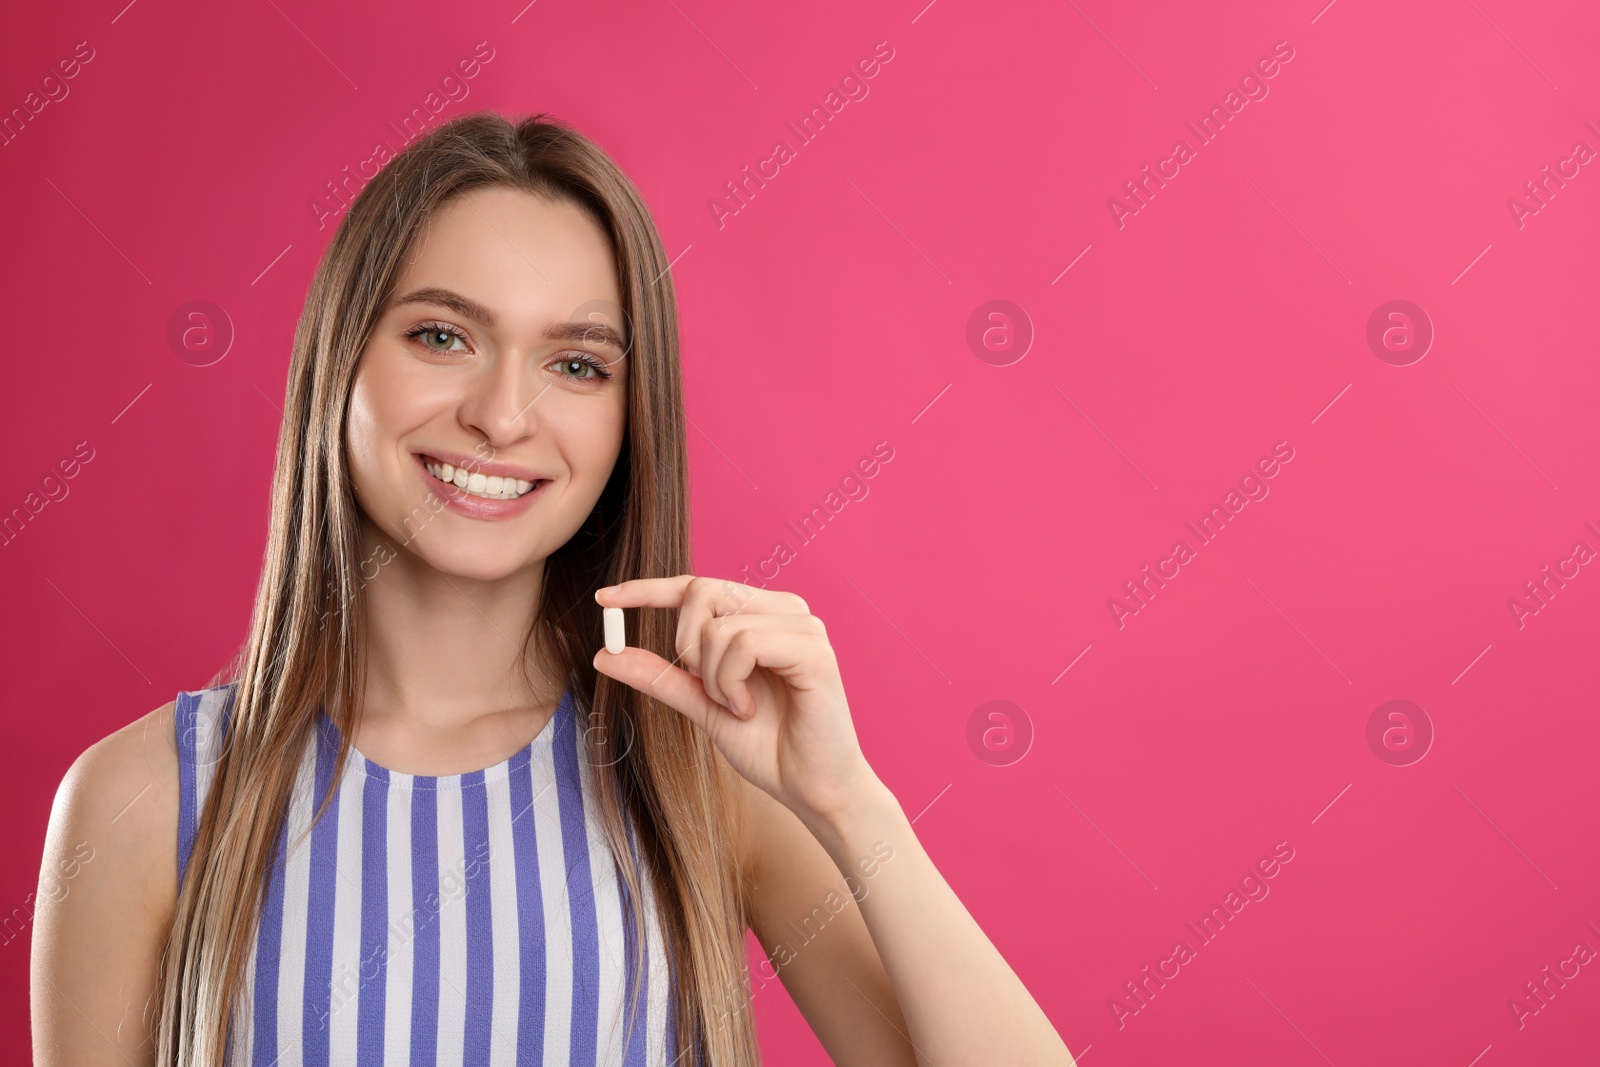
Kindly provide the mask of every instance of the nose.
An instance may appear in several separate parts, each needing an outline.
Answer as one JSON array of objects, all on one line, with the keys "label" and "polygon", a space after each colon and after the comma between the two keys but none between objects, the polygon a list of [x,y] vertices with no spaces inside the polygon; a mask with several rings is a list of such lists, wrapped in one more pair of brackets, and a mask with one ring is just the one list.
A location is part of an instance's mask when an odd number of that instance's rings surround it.
[{"label": "nose", "polygon": [[496,449],[507,448],[537,431],[537,401],[553,383],[542,382],[531,366],[532,356],[513,350],[496,354],[477,371],[460,406],[458,419],[464,427],[481,435]]}]

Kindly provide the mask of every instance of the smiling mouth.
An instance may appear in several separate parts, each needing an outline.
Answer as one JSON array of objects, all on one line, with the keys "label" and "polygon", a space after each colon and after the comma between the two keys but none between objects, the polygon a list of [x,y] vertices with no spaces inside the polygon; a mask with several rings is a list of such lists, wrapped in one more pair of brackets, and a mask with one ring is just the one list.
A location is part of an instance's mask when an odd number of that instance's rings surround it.
[{"label": "smiling mouth", "polygon": [[515,499],[537,489],[546,479],[535,481],[489,476],[476,472],[470,472],[465,468],[458,468],[423,457],[423,464],[430,475],[441,482],[452,485],[470,495],[486,499],[499,500]]}]

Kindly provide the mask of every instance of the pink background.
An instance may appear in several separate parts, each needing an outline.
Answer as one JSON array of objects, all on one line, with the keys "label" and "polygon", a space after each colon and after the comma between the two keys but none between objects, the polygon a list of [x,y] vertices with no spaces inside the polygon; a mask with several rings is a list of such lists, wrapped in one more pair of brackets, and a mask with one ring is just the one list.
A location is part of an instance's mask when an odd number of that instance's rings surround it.
[{"label": "pink background", "polygon": [[[1507,3],[1158,5],[820,4],[782,10],[704,0],[369,5],[339,13],[302,0],[237,6],[26,4],[10,18],[0,108],[16,107],[84,40],[95,55],[0,153],[11,333],[0,507],[15,508],[84,440],[95,456],[0,552],[6,646],[2,903],[25,928],[0,948],[0,1059],[27,1051],[27,919],[51,797],[69,762],[92,741],[209,678],[244,635],[265,535],[269,479],[293,324],[327,239],[311,203],[378,144],[482,40],[495,56],[433,122],[479,107],[557,113],[600,141],[644,189],[675,265],[683,319],[698,573],[737,576],[786,541],[794,553],[771,584],[800,592],[831,628],[864,747],[955,889],[1085,1064],[1553,1064],[1600,1056],[1600,964],[1588,964],[1520,1024],[1509,1002],[1583,944],[1600,951],[1600,816],[1595,803],[1600,565],[1563,564],[1578,541],[1600,551],[1595,302],[1600,168],[1587,164],[1521,226],[1507,202],[1583,142],[1600,150],[1599,16],[1592,5]],[[178,359],[164,338],[169,315],[192,298],[224,307],[237,333],[224,359],[201,368]],[[1395,367],[1367,346],[1367,319],[1391,298],[1420,305],[1437,334],[1424,359]],[[1035,336],[1021,361],[996,367],[968,347],[968,319],[996,298],[1021,307]],[[1419,705],[1436,736],[1420,762],[1394,766],[1367,742],[1373,711],[1396,698]],[[1034,736],[1021,760],[996,767],[967,744],[969,718],[991,699],[1020,705]],[[777,982],[755,993],[770,1064],[826,1061]],[[1187,529],[1281,441],[1294,458],[1203,548]],[[882,40],[894,55],[810,145],[787,129]],[[882,440],[894,457],[810,544],[788,529]],[[1208,945],[1187,929],[1281,841],[1295,855]],[[1204,148],[1187,129],[1282,40],[1295,54]],[[1107,202],[1182,137],[1197,154],[1120,229]],[[1107,603],[1182,538],[1197,554],[1120,628]],[[709,201],[784,138],[796,156],[720,227]],[[1142,1005],[1125,991],[1182,938],[1196,956]],[[1508,603],[1548,566],[1578,572],[1520,626]]]}]

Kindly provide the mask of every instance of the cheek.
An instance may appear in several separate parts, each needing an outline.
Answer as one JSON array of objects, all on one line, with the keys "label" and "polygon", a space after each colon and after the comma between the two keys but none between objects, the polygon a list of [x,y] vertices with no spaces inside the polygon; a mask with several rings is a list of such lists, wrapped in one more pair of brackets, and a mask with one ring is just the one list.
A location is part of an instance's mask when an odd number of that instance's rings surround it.
[{"label": "cheek", "polygon": [[607,480],[619,457],[626,431],[626,398],[622,395],[607,413],[607,418],[599,422],[592,430],[591,461],[602,484]]},{"label": "cheek", "polygon": [[346,434],[346,447],[354,487],[359,499],[364,491],[374,490],[406,458],[398,444],[401,438],[426,420],[430,403],[437,400],[429,395],[425,382],[408,380],[405,366],[380,357],[375,359],[364,358],[353,384]]},{"label": "cheek", "polygon": [[559,425],[553,422],[547,423],[545,428],[555,432],[561,441],[565,459],[576,481],[585,484],[596,494],[602,489],[616,463],[624,435],[626,414],[623,403],[619,401],[602,406],[586,404],[562,412]]},{"label": "cheek", "polygon": [[379,459],[382,421],[369,390],[363,388],[358,379],[352,395],[346,430],[346,448],[349,473],[356,498],[365,507],[369,506],[371,490],[380,477]]}]

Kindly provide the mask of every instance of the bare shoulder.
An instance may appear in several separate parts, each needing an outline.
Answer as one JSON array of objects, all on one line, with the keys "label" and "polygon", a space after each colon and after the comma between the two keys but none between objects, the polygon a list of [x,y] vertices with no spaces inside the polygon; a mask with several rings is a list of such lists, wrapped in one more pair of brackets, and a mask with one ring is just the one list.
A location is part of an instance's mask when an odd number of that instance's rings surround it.
[{"label": "bare shoulder", "polygon": [[[176,738],[176,704],[175,700],[153,710],[89,746],[68,769],[56,793],[46,842],[70,852],[78,845],[123,867],[121,874],[124,878],[138,870],[147,875],[135,886],[123,881],[126,888],[144,887],[157,897],[170,881],[171,895],[175,900],[179,789],[179,763]],[[157,876],[162,871],[171,874],[170,880]]]},{"label": "bare shoulder", "polygon": [[177,893],[179,762],[175,733],[176,702],[168,702],[89,746],[70,766],[57,789],[49,819],[34,909],[31,997],[36,1064],[150,1062],[148,1011]]}]

